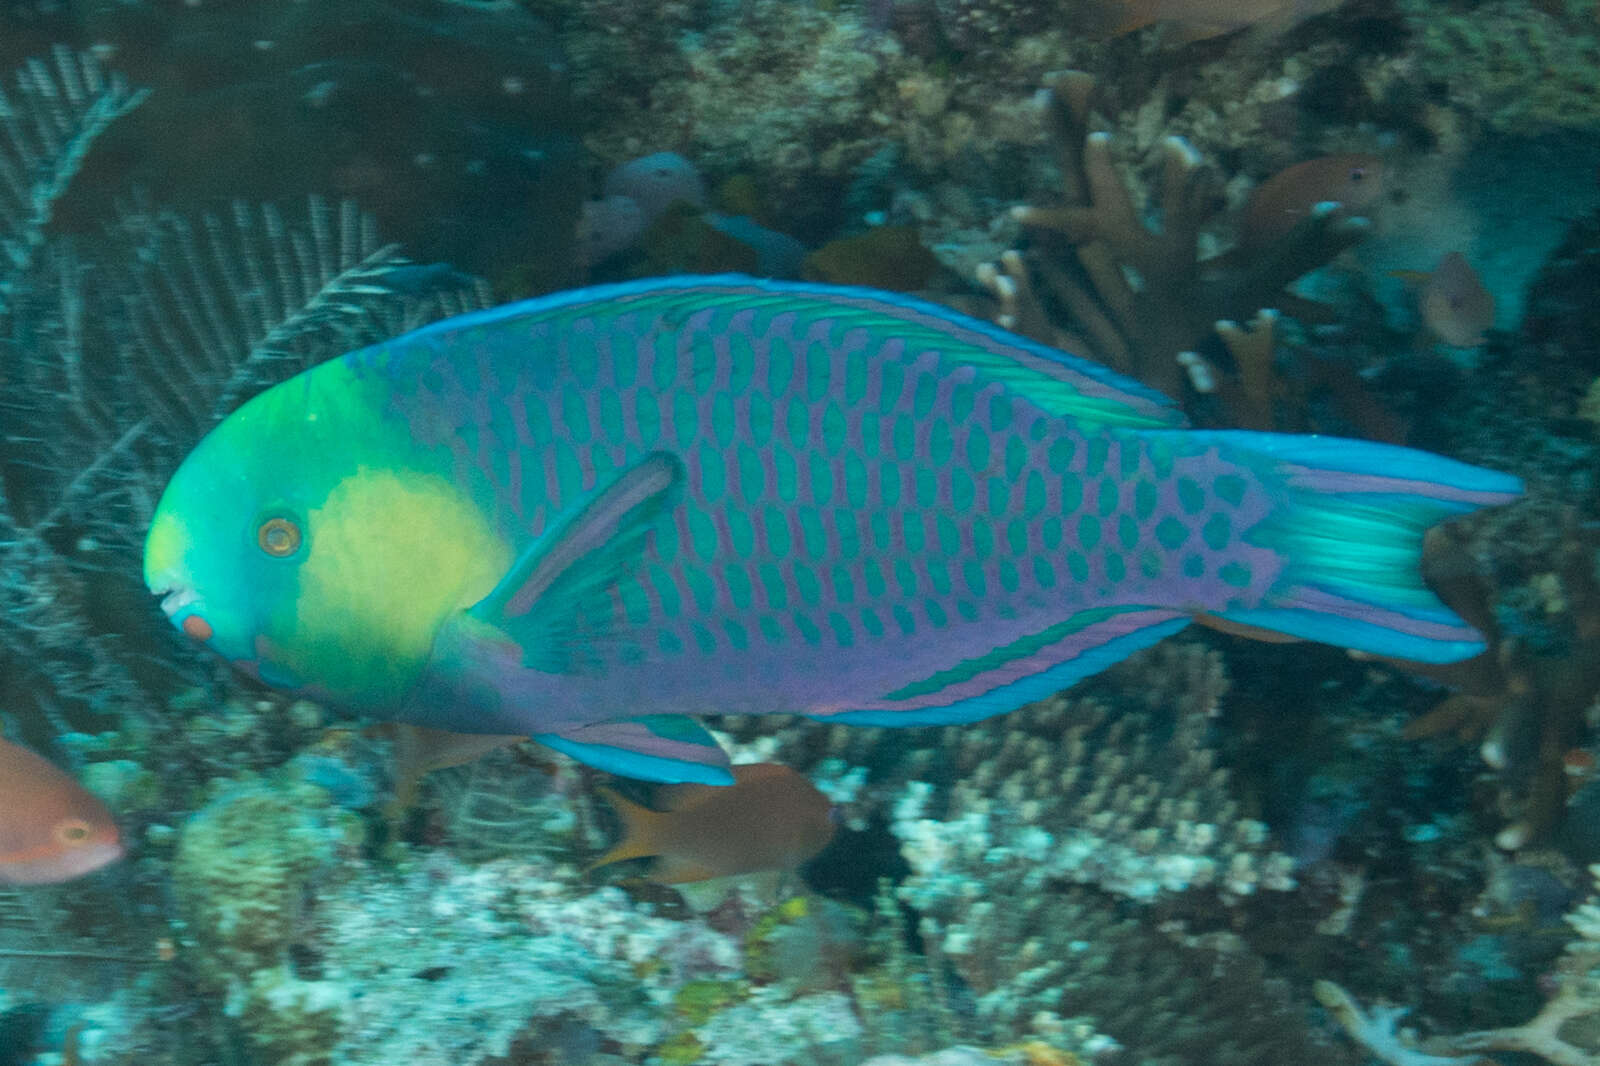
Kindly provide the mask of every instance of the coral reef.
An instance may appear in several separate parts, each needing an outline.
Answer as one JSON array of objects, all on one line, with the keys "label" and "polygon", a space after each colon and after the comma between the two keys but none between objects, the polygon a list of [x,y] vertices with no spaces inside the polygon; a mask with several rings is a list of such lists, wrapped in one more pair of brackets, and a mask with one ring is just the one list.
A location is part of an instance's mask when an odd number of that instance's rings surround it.
[{"label": "coral reef", "polygon": [[979,727],[909,730],[775,726],[769,719],[725,719],[736,749],[806,769],[837,799],[850,823],[860,827],[881,819],[890,825],[915,875],[904,891],[915,906],[923,891],[940,898],[970,882],[973,868],[1010,869],[1004,880],[1088,884],[1115,896],[1144,901],[1203,887],[1227,898],[1293,887],[1290,860],[1273,851],[1265,825],[1243,816],[1230,790],[1229,775],[1206,738],[1227,684],[1220,660],[1201,645],[1173,644],[1145,654],[1109,672],[1100,696],[1051,698]]},{"label": "coral reef", "polygon": [[[1561,822],[1583,778],[1584,738],[1593,727],[1591,707],[1600,695],[1600,590],[1593,565],[1600,543],[1569,508],[1533,502],[1478,523],[1442,529],[1430,534],[1428,556],[1430,575],[1444,598],[1488,636],[1492,649],[1475,660],[1434,671],[1457,686],[1457,692],[1406,728],[1410,740],[1449,733],[1476,743],[1483,762],[1496,776],[1495,812],[1507,823],[1494,838],[1500,847],[1513,850],[1542,839]],[[1492,545],[1497,564],[1492,572],[1481,564]]]},{"label": "coral reef", "polygon": [[[1571,913],[1577,868],[1598,858],[1594,672],[1597,359],[1592,335],[1595,219],[1584,201],[1595,116],[1592,12],[1577,4],[1355,5],[1276,38],[1244,35],[1181,46],[1166,29],[1098,43],[1085,7],[1048,0],[829,0],[825,2],[344,0],[317,6],[66,3],[0,9],[0,310],[0,715],[106,799],[131,846],[124,865],[50,893],[0,892],[0,1057],[35,1064],[788,1064],[1105,1066],[1356,1061],[1342,1024],[1375,1056],[1412,1066],[1528,1051],[1559,1064],[1595,1061],[1597,895]],[[501,295],[644,270],[762,268],[758,239],[720,224],[739,216],[805,239],[811,276],[933,291],[994,312],[965,281],[983,260],[1009,323],[1182,393],[1197,421],[1391,436],[1403,420],[1415,443],[1527,475],[1537,498],[1434,538],[1441,589],[1491,637],[1491,654],[1444,677],[1454,697],[1390,663],[1192,635],[1023,712],[958,728],[893,731],[750,719],[720,722],[741,761],[776,759],[807,772],[839,807],[840,839],[789,882],[713,886],[704,897],[579,868],[607,845],[593,772],[510,747],[409,786],[388,745],[306,703],[268,697],[180,649],[137,581],[137,544],[161,478],[201,431],[256,389],[342,350],[490,299],[461,269],[490,271]],[[1253,259],[1223,251],[1251,189],[1290,163],[1329,153],[1378,151],[1395,180],[1355,261],[1313,272],[1367,231],[1338,212],[1319,212]],[[1503,314],[1474,363],[1416,351],[1371,303],[1387,269],[1428,264],[1467,239]],[[1586,210],[1534,283],[1522,329],[1507,294],[1543,255],[1526,233]],[[669,151],[694,162],[665,200],[627,161]],[[1283,290],[1310,272],[1344,315],[1336,327]],[[1425,1031],[1463,1033],[1410,1042],[1376,1001],[1411,1002]],[[1527,193],[1551,185],[1535,228]]]},{"label": "coral reef", "polygon": [[[1555,1066],[1590,1066],[1600,1059],[1600,1041],[1596,1025],[1600,1015],[1600,896],[1592,895],[1565,919],[1577,935],[1568,945],[1547,980],[1553,991],[1536,1017],[1521,1025],[1416,1040],[1398,1032],[1398,1023],[1407,1011],[1391,1007],[1364,1010],[1344,988],[1329,980],[1318,981],[1314,994],[1354,1040],[1390,1066],[1443,1066],[1477,1060],[1489,1052],[1527,1053]],[[1600,866],[1590,867],[1591,875],[1600,888]]]},{"label": "coral reef", "polygon": [[1420,81],[1433,81],[1445,87],[1438,95],[1474,125],[1526,135],[1551,127],[1579,127],[1592,132],[1600,128],[1600,106],[1595,99],[1593,74],[1600,61],[1600,44],[1593,31],[1593,10],[1578,2],[1535,5],[1512,2],[1490,3],[1468,13],[1440,10],[1414,0],[1406,0],[1399,5],[1412,32],[1413,47],[1410,76]]}]

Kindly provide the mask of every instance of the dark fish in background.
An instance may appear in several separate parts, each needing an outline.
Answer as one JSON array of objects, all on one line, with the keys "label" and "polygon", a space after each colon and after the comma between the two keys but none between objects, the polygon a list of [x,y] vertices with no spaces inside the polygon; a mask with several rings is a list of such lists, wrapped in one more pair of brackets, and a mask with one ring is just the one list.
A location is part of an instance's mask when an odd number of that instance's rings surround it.
[{"label": "dark fish in background", "polygon": [[1349,153],[1320,157],[1294,165],[1265,180],[1253,191],[1242,212],[1239,223],[1239,246],[1247,250],[1263,249],[1286,235],[1321,203],[1337,202],[1342,216],[1362,215],[1382,195],[1384,184],[1384,166],[1380,157],[1370,154]]},{"label": "dark fish in background", "polygon": [[30,750],[0,739],[0,883],[23,884],[57,883],[83,876],[120,858],[123,852],[115,822],[103,804],[70,776]]},{"label": "dark fish in background", "polygon": [[1099,6],[1100,32],[1107,36],[1119,36],[1158,22],[1172,23],[1179,29],[1182,40],[1189,43],[1253,27],[1270,34],[1282,33],[1301,21],[1337,8],[1343,0],[1107,0]]},{"label": "dark fish in background", "polygon": [[608,788],[599,790],[623,821],[623,839],[589,866],[590,870],[631,858],[656,857],[649,879],[674,885],[760,871],[793,871],[820,853],[832,839],[836,827],[830,802],[806,777],[783,765],[762,763],[732,766],[733,786],[686,784],[658,788],[655,799],[666,808],[658,812],[629,801]]}]

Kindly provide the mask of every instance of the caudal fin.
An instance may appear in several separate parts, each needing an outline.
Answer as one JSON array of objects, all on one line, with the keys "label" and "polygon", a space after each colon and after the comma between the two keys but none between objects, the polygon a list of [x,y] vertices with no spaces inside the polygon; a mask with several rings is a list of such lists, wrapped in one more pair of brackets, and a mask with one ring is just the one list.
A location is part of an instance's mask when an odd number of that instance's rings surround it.
[{"label": "caudal fin", "polygon": [[1407,448],[1353,440],[1233,431],[1184,434],[1192,442],[1216,444],[1231,456],[1251,459],[1288,497],[1250,533],[1251,542],[1276,550],[1287,561],[1266,604],[1219,613],[1227,621],[1391,657],[1438,663],[1464,659],[1485,650],[1481,635],[1441,602],[1422,580],[1421,569],[1422,540],[1427,529],[1442,520],[1519,498],[1523,483],[1516,477]]}]

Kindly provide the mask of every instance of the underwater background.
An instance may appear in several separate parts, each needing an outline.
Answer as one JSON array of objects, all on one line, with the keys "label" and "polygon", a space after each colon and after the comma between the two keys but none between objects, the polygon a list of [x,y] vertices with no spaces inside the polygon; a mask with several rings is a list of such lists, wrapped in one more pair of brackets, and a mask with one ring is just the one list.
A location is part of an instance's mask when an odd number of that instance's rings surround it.
[{"label": "underwater background", "polygon": [[[1600,466],[1600,11],[1594,0],[375,0],[108,2],[0,2],[0,718],[5,736],[66,770],[112,812],[127,854],[84,878],[13,885],[0,855],[0,1066],[427,1064],[1110,1065],[1600,1063]],[[804,774],[832,805],[832,842],[796,871],[678,886],[644,860],[590,869],[623,835],[630,805],[667,806],[662,796],[526,744],[443,767],[407,737],[253,685],[173,632],[140,577],[143,537],[167,477],[206,431],[262,388],[346,351],[462,311],[591,283],[724,270],[911,292],[1099,362],[1174,396],[1196,426],[1324,433],[1409,444],[1525,478],[1526,499],[1434,530],[1424,563],[1436,590],[1491,643],[1476,660],[1425,670],[1312,644],[1272,644],[1194,628],[1027,709],[965,726],[890,730],[751,716],[710,721],[737,763],[778,763]],[[25,816],[34,784],[0,776],[0,826]],[[761,844],[703,820],[730,869]]]}]

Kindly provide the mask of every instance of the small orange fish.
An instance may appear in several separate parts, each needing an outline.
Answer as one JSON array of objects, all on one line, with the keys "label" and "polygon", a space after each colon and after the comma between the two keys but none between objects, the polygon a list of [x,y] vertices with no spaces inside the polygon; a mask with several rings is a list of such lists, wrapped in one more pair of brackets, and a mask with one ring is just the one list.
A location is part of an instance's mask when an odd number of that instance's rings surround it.
[{"label": "small orange fish", "polygon": [[0,739],[0,883],[23,884],[57,883],[83,876],[120,858],[123,853],[116,825],[102,803],[64,772],[30,750]]},{"label": "small orange fish", "polygon": [[1426,326],[1445,343],[1457,347],[1475,347],[1486,343],[1485,331],[1494,323],[1494,297],[1462,254],[1458,252],[1450,252],[1442,258],[1436,269],[1422,280],[1418,295],[1419,310]]},{"label": "small orange fish", "polygon": [[678,884],[768,870],[792,871],[822,852],[836,831],[829,800],[802,775],[783,765],[762,763],[731,766],[735,782],[732,786],[678,785],[657,789],[656,797],[667,809],[658,812],[638,805],[605,788],[599,790],[623,821],[623,839],[589,866],[589,870],[627,859],[654,856],[656,860],[648,878],[661,883]]},{"label": "small orange fish", "polygon": [[1369,154],[1350,153],[1321,157],[1296,164],[1268,178],[1253,191],[1241,214],[1239,222],[1239,244],[1247,250],[1263,249],[1287,234],[1320,203],[1335,202],[1340,203],[1339,214],[1346,216],[1358,215],[1377,200],[1383,191],[1384,167],[1380,157]]}]

